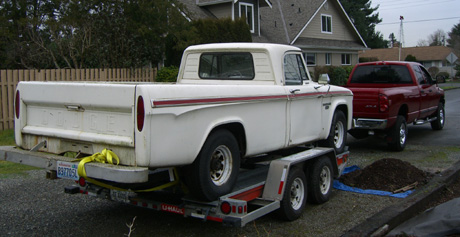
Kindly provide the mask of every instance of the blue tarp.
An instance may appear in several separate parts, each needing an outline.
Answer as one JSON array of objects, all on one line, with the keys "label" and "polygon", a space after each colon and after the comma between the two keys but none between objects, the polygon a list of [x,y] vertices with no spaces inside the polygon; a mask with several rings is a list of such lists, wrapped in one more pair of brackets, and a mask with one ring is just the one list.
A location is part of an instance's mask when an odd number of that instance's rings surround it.
[{"label": "blue tarp", "polygon": [[[337,180],[334,180],[333,184],[333,188],[345,191],[349,191],[359,193],[376,195],[385,196],[389,196],[399,198],[404,198],[410,195],[414,190],[410,190],[402,193],[397,193],[395,194],[391,192],[378,190],[367,189],[363,189],[351,187],[344,184]],[[346,167],[343,172],[343,174],[349,173],[359,169],[361,169],[357,166],[353,166],[349,167]]]}]

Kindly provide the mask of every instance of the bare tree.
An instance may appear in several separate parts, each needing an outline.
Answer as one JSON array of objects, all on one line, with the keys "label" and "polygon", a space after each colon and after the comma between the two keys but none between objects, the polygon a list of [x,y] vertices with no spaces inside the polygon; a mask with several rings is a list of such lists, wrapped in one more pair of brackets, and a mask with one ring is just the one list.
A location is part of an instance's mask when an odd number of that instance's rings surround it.
[{"label": "bare tree", "polygon": [[439,29],[435,31],[435,32],[428,36],[428,40],[429,46],[444,46],[446,41],[446,38],[447,34],[441,29]]},{"label": "bare tree", "polygon": [[424,47],[429,46],[429,45],[428,41],[424,39],[421,39],[417,41],[417,47]]}]

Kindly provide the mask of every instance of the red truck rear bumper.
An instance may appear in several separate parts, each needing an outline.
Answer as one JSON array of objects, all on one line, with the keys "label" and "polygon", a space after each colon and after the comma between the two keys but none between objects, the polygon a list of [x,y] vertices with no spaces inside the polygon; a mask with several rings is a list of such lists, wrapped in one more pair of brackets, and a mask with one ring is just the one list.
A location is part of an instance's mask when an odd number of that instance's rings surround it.
[{"label": "red truck rear bumper", "polygon": [[353,121],[353,129],[371,129],[382,130],[386,129],[388,124],[388,120],[386,119],[379,119],[361,118],[354,118]]}]

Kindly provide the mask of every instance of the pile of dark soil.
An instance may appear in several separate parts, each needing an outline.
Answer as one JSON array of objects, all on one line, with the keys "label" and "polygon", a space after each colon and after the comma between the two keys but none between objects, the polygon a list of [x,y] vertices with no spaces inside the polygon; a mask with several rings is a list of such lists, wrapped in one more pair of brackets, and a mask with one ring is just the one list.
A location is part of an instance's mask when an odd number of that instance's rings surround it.
[{"label": "pile of dark soil", "polygon": [[418,182],[417,186],[422,185],[427,183],[429,178],[428,174],[412,165],[408,162],[402,161],[398,159],[386,158],[377,161],[366,167],[341,176],[340,181],[346,185],[353,187],[364,189],[382,190],[392,192],[399,189]]}]

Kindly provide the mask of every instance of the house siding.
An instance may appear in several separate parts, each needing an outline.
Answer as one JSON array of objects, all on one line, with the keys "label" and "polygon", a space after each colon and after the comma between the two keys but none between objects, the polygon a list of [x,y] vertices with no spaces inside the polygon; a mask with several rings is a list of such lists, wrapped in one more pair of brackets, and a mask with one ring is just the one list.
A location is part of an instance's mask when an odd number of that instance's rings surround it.
[{"label": "house siding", "polygon": [[[338,10],[339,6],[328,1],[324,5],[314,17],[308,26],[302,33],[300,37],[312,38],[325,39],[339,40],[352,41],[356,40],[354,35],[352,33],[354,30],[349,26],[348,19],[344,18],[342,13]],[[332,16],[332,34],[328,33],[321,33],[321,14]]]},{"label": "house siding", "polygon": [[232,17],[232,13],[231,11],[232,7],[232,3],[222,3],[224,4],[212,5],[205,7],[214,15],[218,18],[225,18]]}]

